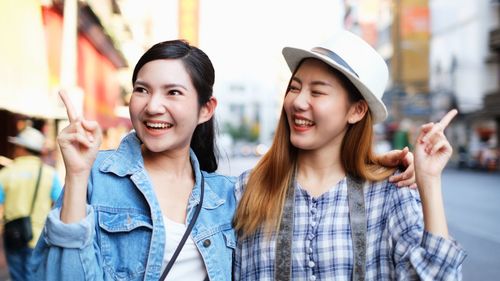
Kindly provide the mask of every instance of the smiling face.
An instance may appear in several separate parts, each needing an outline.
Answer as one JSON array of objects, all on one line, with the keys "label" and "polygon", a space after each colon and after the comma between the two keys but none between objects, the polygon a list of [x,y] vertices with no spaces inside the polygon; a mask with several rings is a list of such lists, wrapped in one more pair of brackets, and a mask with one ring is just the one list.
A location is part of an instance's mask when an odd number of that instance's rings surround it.
[{"label": "smiling face", "polygon": [[349,122],[350,123],[357,122],[364,114],[358,116],[358,112],[357,103],[350,102],[347,90],[342,84],[341,81],[333,71],[327,65],[320,61],[315,59],[306,59],[302,63],[292,78],[284,101],[284,107],[290,129],[290,141],[296,147],[302,150],[317,150],[329,147],[335,147],[339,150]]},{"label": "smiling face", "polygon": [[189,149],[192,135],[197,125],[208,120],[211,116],[207,111],[205,106],[199,107],[198,102],[198,94],[184,65],[180,59],[162,59],[151,61],[143,65],[138,72],[129,106],[130,116],[135,130],[146,148],[153,152],[160,152],[170,150]]}]

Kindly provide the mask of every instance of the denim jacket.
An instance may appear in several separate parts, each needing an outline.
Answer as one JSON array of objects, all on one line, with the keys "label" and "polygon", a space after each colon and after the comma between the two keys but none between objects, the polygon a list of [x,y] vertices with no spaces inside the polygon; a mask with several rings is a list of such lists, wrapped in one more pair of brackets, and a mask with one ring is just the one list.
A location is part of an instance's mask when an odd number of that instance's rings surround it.
[{"label": "denim jacket", "polygon": [[[125,137],[116,151],[99,151],[89,179],[87,198],[87,217],[77,223],[65,224],[59,219],[62,195],[55,207],[49,214],[42,234],[33,253],[32,262],[36,280],[156,280],[160,278],[166,240],[162,213],[149,178],[145,170],[140,148],[140,141],[134,132]],[[205,179],[205,193],[202,208],[191,235],[204,261],[210,280],[231,280],[231,271],[236,238],[231,222],[236,205],[234,193],[234,178],[201,171],[195,154],[191,151],[190,157],[195,176],[195,186],[189,198],[186,223],[189,223],[200,200],[200,184],[202,172]]]}]

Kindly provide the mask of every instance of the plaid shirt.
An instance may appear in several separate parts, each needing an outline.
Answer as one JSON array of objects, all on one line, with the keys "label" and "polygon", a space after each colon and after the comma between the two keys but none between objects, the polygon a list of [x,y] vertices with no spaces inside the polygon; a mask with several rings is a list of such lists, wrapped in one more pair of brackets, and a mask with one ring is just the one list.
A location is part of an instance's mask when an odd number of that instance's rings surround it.
[{"label": "plaid shirt", "polygon": [[[424,231],[421,204],[417,189],[399,188],[387,181],[381,181],[368,184],[364,191],[367,220],[367,239],[366,280],[452,280],[461,280],[461,265],[466,255],[463,249],[452,240],[445,239]],[[292,280],[352,280],[353,260],[351,234],[347,196],[347,183],[345,177],[333,188],[316,198],[312,197],[296,183],[292,253]],[[274,280],[275,239],[265,237],[261,229],[254,234],[238,241],[235,258],[234,268],[235,280]],[[236,184],[236,197],[240,200],[249,174],[248,170],[240,176]]]}]

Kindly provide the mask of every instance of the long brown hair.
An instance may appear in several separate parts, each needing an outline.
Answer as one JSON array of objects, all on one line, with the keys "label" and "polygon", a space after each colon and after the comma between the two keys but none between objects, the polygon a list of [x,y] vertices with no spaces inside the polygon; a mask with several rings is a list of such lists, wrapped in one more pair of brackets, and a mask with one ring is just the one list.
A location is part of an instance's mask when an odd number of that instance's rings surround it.
[{"label": "long brown hair", "polygon": [[[297,160],[298,149],[290,143],[290,128],[283,108],[271,147],[254,168],[250,174],[246,187],[235,214],[234,223],[238,234],[244,237],[252,234],[263,225],[265,231],[271,231],[277,228],[280,221],[286,193],[289,183],[293,180],[292,176]],[[373,122],[369,111],[359,122],[349,125],[341,145],[341,160],[347,174],[365,180],[376,181],[384,179],[391,175],[394,171],[380,165],[376,160],[372,150]],[[362,95],[352,83],[340,72],[330,67],[334,74],[339,77],[342,85],[347,90],[350,102],[356,102],[363,99]],[[293,77],[300,66],[299,64],[292,76]]]}]

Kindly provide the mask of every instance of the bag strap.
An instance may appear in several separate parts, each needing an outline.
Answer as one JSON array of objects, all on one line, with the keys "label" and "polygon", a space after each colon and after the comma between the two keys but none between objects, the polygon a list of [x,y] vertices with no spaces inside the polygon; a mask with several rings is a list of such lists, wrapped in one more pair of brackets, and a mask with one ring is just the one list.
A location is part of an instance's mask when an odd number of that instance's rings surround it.
[{"label": "bag strap", "polygon": [[184,245],[192,230],[201,210],[203,202],[204,196],[204,177],[202,172],[201,174],[201,190],[200,201],[196,209],[192,219],[187,228],[184,234],[175,251],[166,267],[161,276],[160,279],[162,281],[165,279],[172,267],[180,252]]},{"label": "bag strap", "polygon": [[347,175],[348,193],[349,215],[352,235],[353,255],[354,260],[353,265],[353,270],[352,281],[361,281],[365,280],[366,268],[366,230],[367,232],[365,205],[363,187],[363,183],[360,179],[356,179]]},{"label": "bag strap", "polygon": [[275,265],[274,280],[279,281],[286,281],[291,280],[291,276],[292,256],[291,258],[293,236],[294,214],[295,188],[294,184],[295,180],[296,168],[294,168],[292,176],[288,186],[285,202],[283,209],[276,240],[275,253]]},{"label": "bag strap", "polygon": [[38,175],[37,179],[34,193],[31,206],[30,215],[31,216],[33,211],[36,200],[39,187],[41,176],[42,175],[43,161],[41,161],[38,173]]}]

